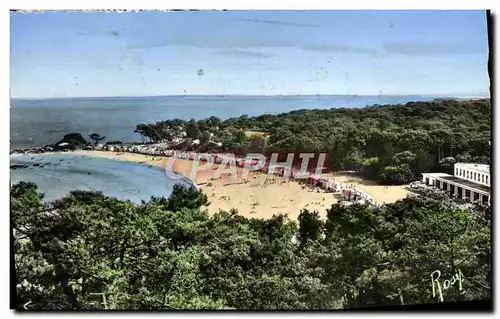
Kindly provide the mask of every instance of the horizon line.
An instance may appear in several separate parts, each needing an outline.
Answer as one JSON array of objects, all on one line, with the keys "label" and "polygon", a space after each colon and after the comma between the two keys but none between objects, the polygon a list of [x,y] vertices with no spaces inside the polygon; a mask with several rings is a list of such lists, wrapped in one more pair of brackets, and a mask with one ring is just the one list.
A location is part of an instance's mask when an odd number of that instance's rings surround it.
[{"label": "horizon line", "polygon": [[410,96],[444,98],[468,98],[472,99],[477,98],[491,98],[491,93],[473,94],[398,94],[327,94],[319,93],[317,94],[274,94],[270,95],[248,94],[178,94],[156,95],[128,95],[105,96],[79,96],[57,97],[10,97],[10,100],[41,100],[64,99],[85,99],[108,98],[144,98],[167,97],[276,97],[321,96],[335,96],[358,97],[406,97]]}]

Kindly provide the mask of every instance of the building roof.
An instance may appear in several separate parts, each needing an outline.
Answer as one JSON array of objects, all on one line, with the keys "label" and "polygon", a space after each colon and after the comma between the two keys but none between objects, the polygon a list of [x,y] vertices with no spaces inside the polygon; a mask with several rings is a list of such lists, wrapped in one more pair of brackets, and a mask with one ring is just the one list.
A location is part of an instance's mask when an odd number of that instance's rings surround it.
[{"label": "building roof", "polygon": [[432,177],[436,177],[449,176],[449,174],[445,173],[422,173],[422,175]]},{"label": "building roof", "polygon": [[480,170],[489,173],[490,171],[490,165],[486,164],[467,163],[457,163],[454,165],[458,165],[465,168],[472,169]]},{"label": "building roof", "polygon": [[[490,193],[490,187],[483,185],[470,181],[451,175],[443,173],[434,173],[435,174],[441,174],[438,176],[432,176],[438,178],[443,180],[471,188],[476,189],[476,190],[485,192]],[[432,173],[423,173],[424,176],[429,174],[431,177],[433,173]]]}]

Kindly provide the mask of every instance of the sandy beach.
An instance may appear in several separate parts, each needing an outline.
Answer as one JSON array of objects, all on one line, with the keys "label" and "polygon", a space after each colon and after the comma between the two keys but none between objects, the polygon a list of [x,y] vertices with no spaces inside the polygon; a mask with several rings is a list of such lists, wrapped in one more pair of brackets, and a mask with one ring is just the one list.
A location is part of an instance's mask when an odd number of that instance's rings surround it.
[{"label": "sandy beach", "polygon": [[[326,216],[326,209],[341,198],[331,193],[313,191],[303,188],[300,183],[283,181],[277,176],[273,182],[266,174],[255,172],[249,172],[246,183],[242,181],[240,168],[236,178],[231,180],[229,176],[223,176],[222,178],[214,179],[218,165],[214,165],[211,169],[198,172],[194,181],[209,198],[210,204],[207,208],[210,215],[222,210],[237,209],[240,215],[251,218],[269,218],[278,213],[287,213],[290,219],[296,220],[302,208],[318,211],[322,217]],[[382,186],[353,176],[349,174],[338,174],[328,174],[338,182],[352,185],[366,192],[380,203],[390,203],[406,197],[408,193],[404,186]],[[74,151],[75,155],[95,156],[126,161],[132,161],[165,168],[168,157],[130,153],[122,153],[99,151]],[[172,170],[188,177],[193,161],[180,159],[175,159],[172,166]]]}]

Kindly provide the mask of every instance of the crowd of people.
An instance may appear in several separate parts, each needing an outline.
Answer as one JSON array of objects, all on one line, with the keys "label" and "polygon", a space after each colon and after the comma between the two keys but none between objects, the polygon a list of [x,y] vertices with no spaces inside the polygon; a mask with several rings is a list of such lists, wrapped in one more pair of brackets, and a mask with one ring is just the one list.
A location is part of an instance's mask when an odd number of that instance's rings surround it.
[{"label": "crowd of people", "polygon": [[410,196],[418,196],[435,199],[436,200],[442,200],[451,199],[451,197],[447,194],[445,190],[440,189],[424,184],[426,183],[419,182],[415,182],[410,184],[410,187],[414,193]]},{"label": "crowd of people", "polygon": [[479,201],[471,202],[459,197],[457,194],[451,195],[445,190],[439,189],[426,184],[420,181],[415,182],[409,185],[413,192],[408,195],[414,197],[428,198],[445,202],[459,209],[469,211],[474,213],[478,213],[483,214],[486,209],[488,209],[488,206],[483,204]]},{"label": "crowd of people", "polygon": [[361,190],[350,184],[344,184],[336,181],[332,178],[318,178],[312,174],[307,180],[307,185],[314,188],[314,187],[325,190],[325,191],[340,195],[345,202],[367,204],[377,206],[377,202],[368,194],[362,190]]}]

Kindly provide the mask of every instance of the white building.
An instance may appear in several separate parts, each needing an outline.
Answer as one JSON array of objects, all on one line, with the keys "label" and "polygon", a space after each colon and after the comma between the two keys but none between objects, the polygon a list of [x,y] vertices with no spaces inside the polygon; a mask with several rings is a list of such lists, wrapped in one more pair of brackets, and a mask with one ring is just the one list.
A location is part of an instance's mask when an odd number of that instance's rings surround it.
[{"label": "white building", "polygon": [[486,186],[490,186],[490,170],[489,165],[485,164],[458,163],[454,167],[454,175],[461,178]]},{"label": "white building", "polygon": [[490,184],[491,182],[489,165],[485,164],[461,163],[456,163],[454,166],[454,175],[450,175],[445,173],[422,173],[423,177],[422,181],[426,184],[445,190],[452,196],[464,199],[471,202],[479,202],[483,204],[490,204]]}]

